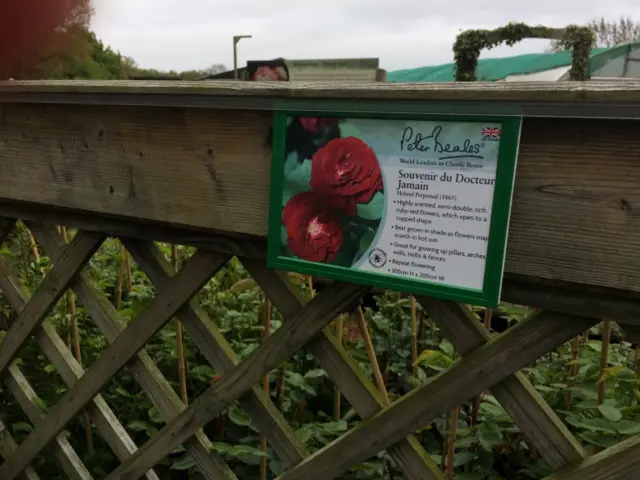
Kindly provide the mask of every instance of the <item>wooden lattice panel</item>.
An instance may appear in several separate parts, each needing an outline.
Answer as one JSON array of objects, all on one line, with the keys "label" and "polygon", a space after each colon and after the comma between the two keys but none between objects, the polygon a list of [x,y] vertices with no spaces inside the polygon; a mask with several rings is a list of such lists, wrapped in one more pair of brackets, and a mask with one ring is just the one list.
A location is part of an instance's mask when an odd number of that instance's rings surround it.
[{"label": "wooden lattice panel", "polygon": [[[412,434],[416,429],[489,388],[544,460],[555,470],[570,468],[549,478],[558,479],[634,479],[639,440],[635,438],[586,460],[584,449],[518,370],[599,322],[599,319],[546,311],[534,315],[493,339],[464,306],[431,298],[417,299],[453,344],[463,359],[390,405],[326,326],[342,313],[352,311],[369,287],[335,282],[307,303],[286,275],[266,268],[262,260],[238,258],[284,318],[284,324],[241,361],[198,302],[198,292],[231,258],[229,254],[199,249],[176,274],[152,241],[121,237],[121,241],[159,293],[128,327],[85,268],[106,237],[99,229],[79,231],[68,245],[54,228],[28,220],[26,224],[53,265],[31,297],[23,288],[11,266],[0,257],[0,289],[18,316],[10,325],[0,325],[7,331],[0,345],[0,368],[7,386],[36,429],[18,446],[4,425],[0,424],[0,454],[5,459],[0,470],[0,479],[39,478],[29,465],[46,446],[52,446],[64,472],[72,479],[93,478],[63,433],[66,425],[84,409],[122,464],[105,478],[116,479],[158,478],[153,468],[173,450],[183,444],[206,479],[236,479],[233,472],[213,449],[202,428],[236,399],[268,441],[286,470],[277,480],[329,480],[386,449],[408,480],[443,479],[443,473]],[[313,355],[364,422],[312,456],[270,399],[257,383],[302,347]],[[143,347],[173,316],[179,318],[198,348],[221,378],[186,407]],[[136,380],[167,424],[141,447],[137,447],[99,393],[124,366],[129,366]],[[100,356],[85,372],[46,317],[68,288],[73,291],[109,344]],[[39,408],[34,390],[14,360],[32,335],[69,388],[60,401],[45,413]],[[3,218],[0,223],[0,240],[5,241],[16,221]]]}]

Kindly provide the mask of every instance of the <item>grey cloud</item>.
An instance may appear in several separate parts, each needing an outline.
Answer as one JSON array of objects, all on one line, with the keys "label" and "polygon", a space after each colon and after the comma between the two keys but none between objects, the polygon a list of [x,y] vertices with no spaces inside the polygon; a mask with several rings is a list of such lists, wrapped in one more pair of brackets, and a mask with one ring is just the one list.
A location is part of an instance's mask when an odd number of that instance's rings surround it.
[{"label": "grey cloud", "polygon": [[[640,2],[633,0],[498,0],[486,3],[475,0],[296,0],[97,0],[94,28],[103,40],[146,67],[181,70],[205,67],[214,63],[232,64],[231,37],[235,34],[253,34],[253,39],[243,40],[239,46],[240,64],[247,60],[278,57],[300,58],[379,57],[383,68],[391,69],[415,67],[452,61],[452,45],[458,31],[470,28],[493,28],[511,21],[558,26],[585,22],[594,17],[603,15],[612,20],[626,14],[640,20]],[[525,41],[513,48],[500,47],[484,55],[499,56],[543,50],[546,41]]]}]

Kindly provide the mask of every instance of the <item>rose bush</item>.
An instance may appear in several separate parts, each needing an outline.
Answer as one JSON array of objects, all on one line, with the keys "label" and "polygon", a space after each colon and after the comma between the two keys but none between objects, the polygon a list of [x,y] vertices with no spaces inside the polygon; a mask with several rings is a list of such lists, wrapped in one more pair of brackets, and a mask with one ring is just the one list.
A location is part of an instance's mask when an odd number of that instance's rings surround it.
[{"label": "rose bush", "polygon": [[368,203],[376,193],[382,189],[382,174],[374,151],[363,141],[355,137],[346,137],[332,140],[318,150],[312,159],[310,186],[315,191],[322,194],[344,197],[348,202],[361,203]]},{"label": "rose bush", "polygon": [[288,246],[295,255],[305,260],[316,262],[330,262],[335,258],[342,244],[344,234],[339,213],[348,206],[343,198],[322,195],[315,192],[303,192],[295,195],[284,205],[282,220],[286,230]]}]

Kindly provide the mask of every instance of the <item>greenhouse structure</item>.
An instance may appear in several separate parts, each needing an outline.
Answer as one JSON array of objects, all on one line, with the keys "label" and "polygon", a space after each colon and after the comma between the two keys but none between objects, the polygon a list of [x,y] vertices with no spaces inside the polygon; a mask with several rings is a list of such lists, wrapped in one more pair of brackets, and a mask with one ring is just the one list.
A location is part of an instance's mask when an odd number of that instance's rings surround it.
[{"label": "greenhouse structure", "polygon": [[[552,53],[528,54],[508,57],[480,59],[476,70],[477,80],[482,81],[559,81],[568,80],[571,61],[571,52],[558,52]],[[640,78],[640,42],[608,48],[597,48],[592,51],[590,62],[592,81],[632,78]],[[387,81],[392,82],[410,83],[417,82],[454,82],[454,63],[393,71],[387,73]]]}]

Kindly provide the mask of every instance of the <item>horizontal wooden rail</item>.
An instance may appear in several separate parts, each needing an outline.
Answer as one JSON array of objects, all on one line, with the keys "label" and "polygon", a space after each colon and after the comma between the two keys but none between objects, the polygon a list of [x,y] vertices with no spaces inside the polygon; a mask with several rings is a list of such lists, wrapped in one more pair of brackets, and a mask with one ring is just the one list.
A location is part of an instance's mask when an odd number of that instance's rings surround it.
[{"label": "horizontal wooden rail", "polygon": [[486,104],[490,101],[493,112],[522,115],[528,117],[585,118],[640,118],[640,81],[632,80],[585,82],[505,82],[493,83],[473,82],[473,84],[439,83],[404,84],[380,82],[372,84],[281,82],[238,82],[217,80],[204,82],[142,81],[91,81],[0,82],[0,103],[27,103],[106,106],[143,106],[272,111],[284,106],[293,107],[301,103],[318,111],[336,110],[336,103],[344,100],[357,101],[359,111],[375,111],[380,108],[380,100],[393,101],[400,111],[411,112],[453,113],[459,107],[471,112],[486,113]]},{"label": "horizontal wooden rail", "polygon": [[196,95],[204,97],[261,97],[285,99],[351,99],[457,101],[540,101],[563,102],[637,102],[640,91],[640,81],[632,79],[621,81],[597,82],[475,82],[471,85],[463,83],[398,83],[378,82],[367,84],[343,82],[246,82],[215,80],[211,81],[84,81],[80,80],[66,81],[16,81],[0,82],[1,101],[11,100],[11,95],[22,94],[134,94],[175,96]]}]

